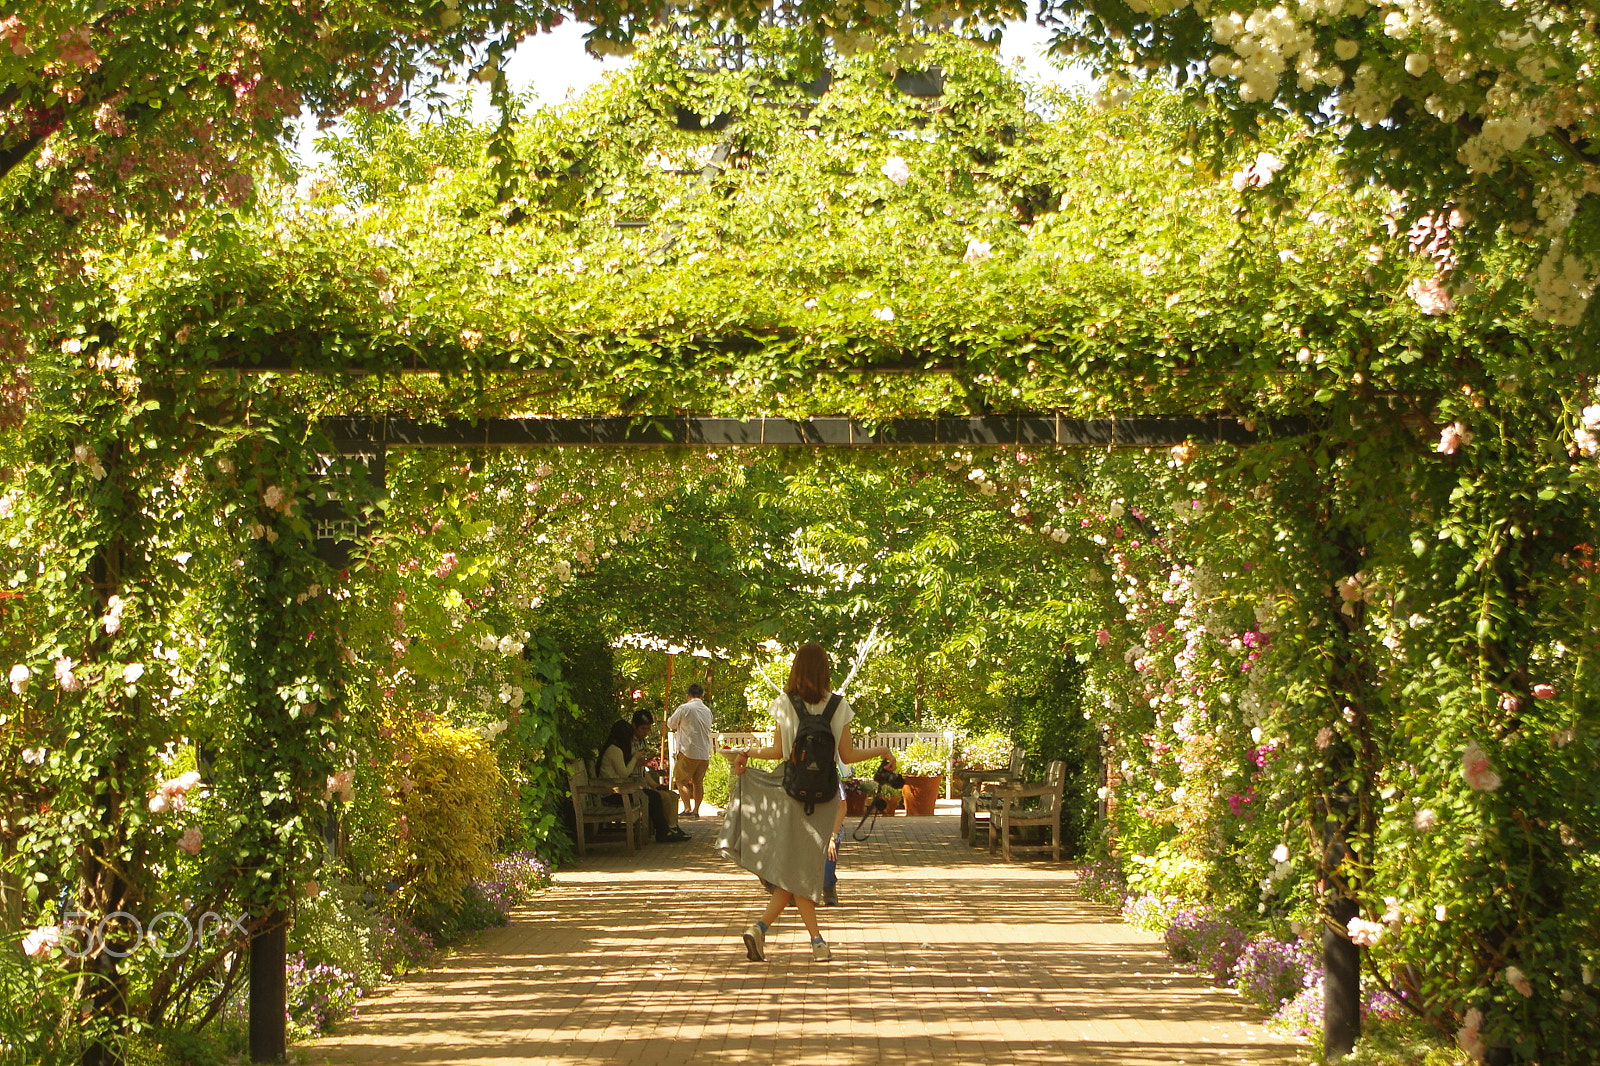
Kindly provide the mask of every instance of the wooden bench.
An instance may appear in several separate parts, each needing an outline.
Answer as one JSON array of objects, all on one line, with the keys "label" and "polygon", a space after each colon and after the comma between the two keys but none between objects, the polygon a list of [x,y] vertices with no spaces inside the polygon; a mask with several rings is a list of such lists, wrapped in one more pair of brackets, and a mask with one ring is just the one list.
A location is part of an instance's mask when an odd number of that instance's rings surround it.
[{"label": "wooden bench", "polygon": [[[643,784],[636,781],[617,782],[593,778],[585,761],[576,758],[568,764],[569,791],[572,799],[575,817],[575,844],[578,857],[586,856],[586,835],[598,834],[601,829],[610,826],[620,826],[623,831],[624,841],[630,854],[650,838],[647,802],[642,794]],[[620,804],[605,803],[607,796],[620,796]]]},{"label": "wooden bench", "polygon": [[[1061,855],[1061,815],[1066,763],[1060,759],[1050,763],[1044,783],[997,786],[993,791],[1000,805],[991,812],[988,827],[989,849],[994,850],[998,833],[1004,861],[1012,862],[1014,851],[1050,851],[1052,861],[1059,862]],[[1012,830],[1031,826],[1049,827],[1051,843],[1027,846],[1012,844]],[[1035,805],[1023,806],[1028,799],[1038,799]]]},{"label": "wooden bench", "polygon": [[998,804],[993,791],[996,786],[1019,783],[1022,779],[1025,750],[1018,745],[1013,750],[1008,768],[998,770],[962,771],[962,784],[960,828],[961,835],[974,847],[978,846],[978,831],[980,824],[986,826],[993,810]]}]

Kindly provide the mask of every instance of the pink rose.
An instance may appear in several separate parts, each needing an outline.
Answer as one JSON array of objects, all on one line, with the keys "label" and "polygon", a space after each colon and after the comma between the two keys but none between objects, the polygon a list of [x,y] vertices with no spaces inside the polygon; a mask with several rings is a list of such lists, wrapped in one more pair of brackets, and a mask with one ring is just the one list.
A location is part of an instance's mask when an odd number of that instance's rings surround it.
[{"label": "pink rose", "polygon": [[93,71],[100,65],[100,59],[91,43],[90,30],[86,24],[64,31],[59,38],[58,58],[64,63]]},{"label": "pink rose", "polygon": [[1508,693],[1502,695],[1499,704],[1500,708],[1508,713],[1516,713],[1520,708],[1521,703],[1519,698],[1512,694]]},{"label": "pink rose", "polygon": [[1502,784],[1500,776],[1493,771],[1489,758],[1474,739],[1467,744],[1462,761],[1462,774],[1466,783],[1474,790],[1489,792],[1496,791]]},{"label": "pink rose", "polygon": [[1373,947],[1382,939],[1386,929],[1382,924],[1358,917],[1354,917],[1347,922],[1347,929],[1350,940],[1357,945],[1363,947]]},{"label": "pink rose", "polygon": [[199,855],[203,842],[203,833],[198,827],[190,826],[183,832],[177,843],[179,849],[191,855]]},{"label": "pink rose", "polygon": [[1460,447],[1471,443],[1473,436],[1464,424],[1458,421],[1444,428],[1441,432],[1440,440],[1435,449],[1437,453],[1447,455],[1454,455]]},{"label": "pink rose", "polygon": [[1450,293],[1443,287],[1437,279],[1413,279],[1409,284],[1407,292],[1423,313],[1432,316],[1447,314],[1454,309],[1454,300]]},{"label": "pink rose", "polygon": [[8,43],[13,54],[21,56],[30,54],[34,49],[26,41],[28,27],[17,16],[13,15],[0,20],[0,40]]},{"label": "pink rose", "polygon": [[1101,647],[1107,646],[1111,638],[1109,631],[1102,627],[1097,630],[1096,636],[1097,644]]},{"label": "pink rose", "polygon": [[1533,696],[1538,699],[1550,699],[1556,697],[1556,690],[1549,684],[1541,683],[1533,686],[1531,691]]},{"label": "pink rose", "polygon": [[74,670],[76,663],[69,657],[61,657],[55,661],[55,676],[58,684],[64,692],[79,692],[84,686],[82,680],[75,675]]},{"label": "pink rose", "polygon": [[347,803],[351,802],[353,798],[353,790],[354,768],[347,768],[329,776],[326,781],[325,798],[330,800],[336,797]]},{"label": "pink rose", "polygon": [[23,938],[22,947],[25,954],[30,958],[41,958],[60,945],[62,936],[60,927],[52,925],[38,927],[30,932]]},{"label": "pink rose", "polygon": [[1463,1025],[1457,1032],[1457,1043],[1468,1056],[1475,1061],[1481,1061],[1485,1054],[1485,1046],[1481,1037],[1480,1030],[1484,1019],[1481,1010],[1472,1007],[1466,1014]]},{"label": "pink rose", "polygon": [[1505,979],[1516,991],[1526,998],[1531,998],[1534,992],[1533,986],[1529,980],[1517,966],[1508,966],[1504,972]]}]

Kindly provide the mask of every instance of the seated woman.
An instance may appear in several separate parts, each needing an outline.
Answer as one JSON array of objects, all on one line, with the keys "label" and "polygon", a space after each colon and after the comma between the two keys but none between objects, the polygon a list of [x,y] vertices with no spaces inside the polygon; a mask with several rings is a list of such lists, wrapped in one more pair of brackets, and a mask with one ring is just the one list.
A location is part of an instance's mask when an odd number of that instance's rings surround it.
[{"label": "seated woman", "polygon": [[[629,721],[619,720],[613,726],[601,750],[597,775],[602,780],[617,782],[627,781],[644,760],[646,752],[633,752],[634,727]],[[646,800],[651,825],[658,843],[691,839],[676,824],[676,804],[666,804],[657,790],[647,788],[641,791]],[[621,804],[620,797],[606,796],[605,801]]]}]

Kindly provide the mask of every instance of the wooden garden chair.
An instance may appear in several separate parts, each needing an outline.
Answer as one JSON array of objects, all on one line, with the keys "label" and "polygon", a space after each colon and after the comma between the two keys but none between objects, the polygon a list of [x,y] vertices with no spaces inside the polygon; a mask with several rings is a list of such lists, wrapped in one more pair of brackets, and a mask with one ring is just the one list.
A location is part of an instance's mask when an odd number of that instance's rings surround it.
[{"label": "wooden garden chair", "polygon": [[993,791],[996,786],[1021,783],[1025,753],[1021,746],[1015,746],[1006,769],[962,771],[962,783],[960,834],[974,847],[978,846],[978,830],[980,825],[986,825],[997,802]]},{"label": "wooden garden chair", "polygon": [[[1060,759],[1049,763],[1045,781],[1041,783],[998,786],[993,790],[1000,804],[991,813],[988,826],[989,850],[994,850],[998,833],[1004,861],[1011,862],[1016,851],[1050,851],[1052,861],[1059,862],[1061,858],[1061,815],[1066,763]],[[1033,826],[1048,827],[1050,831],[1050,843],[1037,845],[1018,845],[1012,843],[1012,830]],[[1026,800],[1037,800],[1034,805],[1024,806]]]},{"label": "wooden garden chair", "polygon": [[[649,838],[648,808],[642,793],[643,785],[638,781],[617,782],[593,779],[585,760],[575,759],[568,764],[568,780],[575,816],[575,843],[578,857],[586,855],[586,836],[597,835],[601,828],[616,825],[622,828],[627,851],[631,854]],[[620,805],[606,803],[603,798],[614,795],[620,797]]]}]

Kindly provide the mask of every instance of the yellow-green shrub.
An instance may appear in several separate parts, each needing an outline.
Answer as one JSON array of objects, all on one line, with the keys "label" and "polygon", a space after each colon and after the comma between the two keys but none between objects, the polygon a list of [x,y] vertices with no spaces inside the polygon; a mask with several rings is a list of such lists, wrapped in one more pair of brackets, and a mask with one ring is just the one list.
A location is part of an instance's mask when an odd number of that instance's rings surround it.
[{"label": "yellow-green shrub", "polygon": [[394,766],[390,797],[396,823],[397,846],[392,856],[392,874],[404,907],[413,914],[438,911],[459,905],[467,882],[488,872],[506,819],[505,784],[489,741],[477,732],[439,722],[417,727],[399,748],[411,758]]}]

